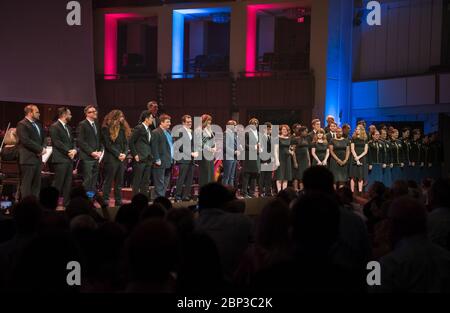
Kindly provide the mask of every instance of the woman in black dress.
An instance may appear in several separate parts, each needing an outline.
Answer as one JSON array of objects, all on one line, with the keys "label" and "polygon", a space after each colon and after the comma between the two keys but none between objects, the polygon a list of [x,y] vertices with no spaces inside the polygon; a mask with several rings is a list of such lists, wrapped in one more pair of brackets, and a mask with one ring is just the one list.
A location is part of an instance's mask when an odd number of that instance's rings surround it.
[{"label": "woman in black dress", "polygon": [[367,164],[366,157],[368,152],[367,135],[363,125],[359,124],[355,130],[352,137],[350,149],[352,158],[350,166],[350,179],[351,177],[350,185],[352,192],[355,192],[355,182],[358,181],[358,192],[362,194],[364,183],[367,178]]},{"label": "woman in black dress", "polygon": [[275,148],[275,160],[277,168],[275,173],[277,189],[278,192],[287,188],[288,182],[292,180],[292,156],[294,152],[291,149],[291,142],[290,129],[288,125],[281,125],[280,127],[279,144]]},{"label": "woman in black dress", "polygon": [[292,143],[295,147],[295,156],[297,168],[295,168],[293,172],[294,186],[295,190],[303,190],[303,185],[302,180],[304,171],[311,166],[311,161],[309,151],[310,145],[308,139],[308,129],[303,126],[298,126],[295,132],[295,136],[293,139]]},{"label": "woman in black dress", "polygon": [[200,187],[214,181],[214,157],[216,152],[215,135],[212,131],[211,127],[212,121],[212,116],[205,114],[201,115],[202,125],[202,129],[198,128],[195,134],[197,138],[198,147],[196,147],[195,151],[202,151],[202,157],[199,163],[199,183]]},{"label": "woman in black dress", "polygon": [[336,138],[332,139],[329,144],[329,148],[331,157],[330,164],[330,169],[334,176],[337,187],[339,187],[347,182],[348,178],[348,162],[350,155],[349,141],[343,137],[343,133],[341,128],[337,128],[336,133]]},{"label": "woman in black dress", "polygon": [[328,145],[325,134],[325,131],[321,128],[317,133],[314,138],[312,144],[311,154],[313,158],[313,166],[319,165],[320,166],[327,166],[327,162],[329,157],[329,152]]},{"label": "woman in black dress", "polygon": [[390,134],[390,142],[391,168],[391,176],[392,182],[403,179],[403,175],[404,161],[405,158],[403,153],[404,153],[403,145],[402,141],[398,139],[399,135],[399,131],[395,128],[391,128],[389,132]]}]

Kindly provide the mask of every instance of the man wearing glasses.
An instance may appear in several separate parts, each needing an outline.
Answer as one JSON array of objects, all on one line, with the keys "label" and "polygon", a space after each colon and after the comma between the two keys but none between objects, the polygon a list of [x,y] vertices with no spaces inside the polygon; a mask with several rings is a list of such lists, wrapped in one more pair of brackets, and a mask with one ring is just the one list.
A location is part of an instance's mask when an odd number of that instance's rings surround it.
[{"label": "man wearing glasses", "polygon": [[99,165],[99,161],[102,155],[103,145],[101,141],[100,128],[97,120],[98,114],[96,107],[93,105],[88,105],[84,110],[86,117],[86,119],[79,123],[78,129],[77,133],[78,133],[77,141],[80,149],[80,159],[82,168],[83,180],[83,185],[86,191],[92,191],[96,192],[96,184],[98,179]]}]

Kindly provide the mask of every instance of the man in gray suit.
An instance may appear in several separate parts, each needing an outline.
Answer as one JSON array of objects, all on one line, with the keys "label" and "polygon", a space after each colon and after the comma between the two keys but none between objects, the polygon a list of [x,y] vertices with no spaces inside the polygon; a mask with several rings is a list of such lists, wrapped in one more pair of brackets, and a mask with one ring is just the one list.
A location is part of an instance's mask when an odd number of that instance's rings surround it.
[{"label": "man in gray suit", "polygon": [[38,107],[34,103],[26,106],[24,110],[25,118],[17,124],[16,130],[19,140],[18,149],[19,147],[19,160],[21,181],[20,190],[22,199],[30,195],[38,197],[39,195],[41,184],[42,156],[46,151],[44,142],[45,136],[44,131],[39,122],[40,114]]}]

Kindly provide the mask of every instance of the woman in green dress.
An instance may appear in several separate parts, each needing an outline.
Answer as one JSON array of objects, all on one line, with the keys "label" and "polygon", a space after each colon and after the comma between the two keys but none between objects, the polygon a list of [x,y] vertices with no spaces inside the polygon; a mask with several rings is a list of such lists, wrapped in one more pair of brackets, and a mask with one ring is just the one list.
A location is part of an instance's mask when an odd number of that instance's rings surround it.
[{"label": "woman in green dress", "polygon": [[316,134],[314,137],[312,144],[311,154],[313,158],[313,166],[327,166],[329,155],[328,142],[327,142],[324,129],[321,128]]},{"label": "woman in green dress", "polygon": [[353,134],[350,148],[352,159],[350,166],[350,179],[351,177],[350,186],[353,193],[355,190],[355,182],[358,181],[358,192],[362,194],[364,183],[367,179],[368,171],[367,156],[368,150],[367,135],[365,130],[362,125],[358,125]]},{"label": "woman in green dress", "polygon": [[279,142],[275,149],[275,160],[277,168],[275,175],[276,179],[277,191],[279,192],[287,188],[288,182],[292,180],[292,156],[294,152],[291,148],[291,142],[290,129],[288,125],[281,125],[280,128]]},{"label": "woman in green dress", "polygon": [[329,148],[331,157],[330,164],[330,169],[334,176],[337,187],[339,187],[347,182],[348,178],[348,162],[350,155],[349,141],[343,137],[343,133],[341,128],[337,128],[336,132],[336,136],[329,144]]},{"label": "woman in green dress", "polygon": [[308,129],[304,126],[298,126],[295,132],[295,137],[293,137],[292,143],[295,147],[295,162],[293,162],[296,166],[293,171],[294,187],[296,191],[303,190],[303,185],[302,180],[304,171],[311,166],[311,161],[309,152],[310,146],[308,139]]}]

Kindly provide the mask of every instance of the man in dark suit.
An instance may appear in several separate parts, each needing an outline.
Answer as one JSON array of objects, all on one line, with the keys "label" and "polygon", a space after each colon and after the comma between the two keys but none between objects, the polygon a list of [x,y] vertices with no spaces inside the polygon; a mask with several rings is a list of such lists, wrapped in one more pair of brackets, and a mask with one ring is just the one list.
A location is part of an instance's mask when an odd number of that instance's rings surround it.
[{"label": "man in dark suit", "polygon": [[145,112],[143,122],[135,127],[129,142],[129,145],[133,159],[133,173],[132,188],[133,196],[139,193],[149,196],[149,186],[153,156],[151,146],[151,133],[150,126],[153,122],[153,115],[149,112]]},{"label": "man in dark suit", "polygon": [[55,174],[53,182],[53,186],[60,192],[64,199],[64,206],[69,205],[71,186],[72,186],[73,160],[78,151],[75,148],[73,137],[70,127],[68,125],[72,118],[71,111],[66,107],[58,108],[58,121],[57,121],[51,125],[49,130],[53,149],[51,159]]},{"label": "man in dark suit", "polygon": [[[249,130],[245,132],[245,158],[243,162],[242,192],[242,196],[245,198],[250,198],[255,197],[256,184],[259,178],[260,170],[260,157],[259,155],[261,147],[260,147],[258,131],[259,122],[256,118],[252,118],[249,122]],[[248,188],[250,183],[250,189]]]},{"label": "man in dark suit", "polygon": [[41,184],[42,156],[46,151],[44,142],[45,136],[43,128],[38,122],[40,117],[38,106],[31,104],[26,106],[24,110],[25,118],[17,124],[16,130],[19,140],[19,158],[21,182],[20,189],[22,199],[30,195],[38,197],[39,195]]},{"label": "man in dark suit", "polygon": [[329,127],[329,132],[326,133],[326,138],[329,144],[330,142],[331,144],[332,139],[334,139],[336,138],[337,124],[334,122],[330,122]]},{"label": "man in dark suit", "polygon": [[319,119],[313,119],[311,123],[312,127],[312,131],[308,134],[308,140],[310,144],[311,144],[314,139],[314,138],[317,133],[321,128],[321,123]]},{"label": "man in dark suit", "polygon": [[159,127],[152,131],[152,138],[151,143],[154,160],[152,172],[153,172],[153,181],[155,189],[155,197],[165,197],[166,191],[170,181],[170,177],[173,160],[173,144],[171,135],[169,130],[171,123],[171,116],[164,114],[160,116],[160,123]]},{"label": "man in dark suit", "polygon": [[152,100],[153,101],[148,102],[147,106],[147,110],[143,111],[140,116],[139,121],[139,123],[143,123],[143,122],[145,118],[145,113],[147,112],[151,113],[152,117],[153,117],[153,121],[150,125],[150,130],[152,131],[158,127],[160,123],[160,120],[158,116],[158,104],[156,101]]},{"label": "man in dark suit", "polygon": [[98,178],[99,165],[99,161],[102,154],[103,146],[101,139],[101,130],[97,121],[98,113],[96,107],[92,105],[88,105],[84,110],[86,117],[86,119],[79,123],[78,129],[77,134],[78,132],[77,142],[80,149],[80,158],[82,167],[83,179],[83,186],[88,191],[96,191],[96,186]]},{"label": "man in dark suit", "polygon": [[189,114],[182,117],[182,127],[178,129],[174,129],[175,137],[177,137],[175,144],[175,159],[179,167],[179,173],[176,188],[175,201],[189,201],[191,198],[191,188],[193,179],[194,159],[198,156],[198,152],[194,151],[194,143],[192,131],[192,118]]},{"label": "man in dark suit", "polygon": [[335,123],[335,118],[331,115],[329,115],[326,117],[327,125],[324,130],[325,130],[325,133],[329,133],[331,130],[331,124],[334,123]]}]

